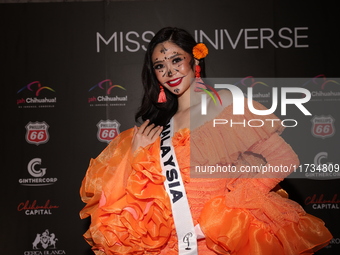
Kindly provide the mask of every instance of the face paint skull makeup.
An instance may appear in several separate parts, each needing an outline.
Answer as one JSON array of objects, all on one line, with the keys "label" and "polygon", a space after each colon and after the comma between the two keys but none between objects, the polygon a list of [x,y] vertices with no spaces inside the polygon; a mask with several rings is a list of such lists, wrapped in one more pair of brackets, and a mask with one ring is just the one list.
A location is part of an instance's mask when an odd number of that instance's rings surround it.
[{"label": "face paint skull makeup", "polygon": [[152,55],[153,65],[154,71],[159,83],[170,91],[179,95],[187,91],[191,84],[193,80],[194,76],[194,72],[190,62],[191,62],[191,55],[175,44],[167,41],[168,42],[161,43],[156,46]]}]

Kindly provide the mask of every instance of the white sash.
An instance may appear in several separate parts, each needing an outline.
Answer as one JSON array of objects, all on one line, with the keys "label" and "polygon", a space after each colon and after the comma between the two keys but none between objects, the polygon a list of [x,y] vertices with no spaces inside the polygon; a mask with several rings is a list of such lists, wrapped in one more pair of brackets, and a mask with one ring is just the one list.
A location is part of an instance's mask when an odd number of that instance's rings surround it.
[{"label": "white sash", "polygon": [[174,149],[172,145],[173,129],[173,120],[171,119],[168,125],[164,129],[161,134],[160,159],[162,168],[162,172],[166,179],[164,183],[165,188],[170,198],[173,216],[178,239],[178,247],[180,255],[194,255],[198,254],[197,249],[197,239],[189,206],[184,185],[179,168]]}]

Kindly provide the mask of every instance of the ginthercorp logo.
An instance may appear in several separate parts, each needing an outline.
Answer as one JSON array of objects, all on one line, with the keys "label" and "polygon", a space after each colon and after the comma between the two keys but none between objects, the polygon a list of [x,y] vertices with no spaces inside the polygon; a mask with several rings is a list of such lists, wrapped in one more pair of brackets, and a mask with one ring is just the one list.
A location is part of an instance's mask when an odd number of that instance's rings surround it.
[{"label": "ginthercorp logo", "polygon": [[59,208],[59,206],[51,204],[50,198],[44,202],[40,203],[36,200],[30,201],[31,200],[27,200],[18,204],[17,209],[18,212],[22,212],[26,215],[28,216],[37,215],[52,215],[52,211]]},{"label": "ginthercorp logo", "polygon": [[18,108],[53,108],[55,105],[57,101],[57,97],[52,95],[55,94],[55,90],[52,88],[48,86],[43,86],[40,81],[33,81],[23,87],[17,91],[17,104]]},{"label": "ginthercorp logo", "polygon": [[26,130],[26,134],[25,138],[28,143],[37,145],[45,143],[47,143],[49,139],[49,134],[48,130],[49,126],[46,122],[42,121],[44,122],[30,122],[25,126]]},{"label": "ginthercorp logo", "polygon": [[[322,151],[321,151],[314,156],[314,160],[313,164],[308,164],[309,171],[304,173],[307,178],[316,179],[331,179],[340,178],[340,165],[339,163],[335,163],[329,160],[329,156],[328,152]],[[307,167],[307,165],[304,166]]]},{"label": "ginthercorp logo", "polygon": [[47,228],[44,232],[36,234],[35,238],[32,243],[32,250],[28,250],[23,253],[25,255],[45,255],[66,254],[65,250],[59,249],[57,247],[57,242],[59,245],[59,238],[53,233],[51,233]]},{"label": "ginthercorp logo", "polygon": [[316,76],[311,79],[310,79],[303,84],[302,87],[308,88],[311,92],[311,97],[312,95],[311,101],[320,101],[324,102],[335,101],[340,101],[340,82],[339,78],[327,78],[325,75],[321,74],[317,76]]},{"label": "ginthercorp logo", "polygon": [[[278,106],[279,99],[277,87],[272,87],[271,92],[272,105],[267,109],[255,109],[253,101],[253,86],[247,87],[247,100],[245,100],[244,92],[236,85],[228,84],[214,84],[213,89],[227,89],[231,92],[233,99],[233,106],[232,104],[233,115],[244,115],[245,111],[245,102],[247,103],[247,107],[252,114],[264,116],[275,112]],[[298,87],[280,87],[280,101],[281,115],[287,115],[287,105],[294,105],[306,116],[312,115],[303,104],[308,102],[312,96],[307,89]],[[264,126],[266,124],[273,126],[278,122],[285,127],[294,127],[298,125],[297,119],[271,119],[269,118],[264,120],[260,119],[251,119],[237,122],[232,119],[213,119],[213,126],[222,125],[229,125],[232,127],[243,127],[247,126],[256,128]],[[201,98],[201,115],[208,115],[207,102],[207,94],[212,98],[213,95],[208,93],[202,93]],[[300,97],[294,98],[288,98],[288,94],[291,94],[300,95]]]},{"label": "ginthercorp logo", "polygon": [[340,243],[340,238],[338,238],[334,237],[330,242],[329,246],[325,247],[328,248],[330,248],[334,245],[339,245]]},{"label": "ginthercorp logo", "polygon": [[126,90],[123,86],[119,85],[114,85],[112,81],[110,79],[106,79],[89,88],[89,91],[91,94],[88,99],[88,103],[90,107],[97,106],[125,106],[126,103],[128,99],[128,97],[124,91],[126,91]]},{"label": "ginthercorp logo", "polygon": [[19,179],[19,183],[24,186],[45,186],[54,184],[57,180],[57,178],[48,177],[44,177],[46,173],[47,169],[47,168],[43,166],[41,158],[32,158],[34,159],[30,160],[27,166],[27,170],[28,172],[31,176],[32,177],[28,178]]},{"label": "ginthercorp logo", "polygon": [[313,136],[315,137],[324,139],[333,136],[335,133],[335,128],[334,124],[335,120],[331,115],[327,115],[327,116],[322,115],[320,116],[315,116],[311,119],[312,125],[311,131]]},{"label": "ginthercorp logo", "polygon": [[97,125],[98,130],[97,135],[98,140],[102,142],[106,142],[108,143],[117,136],[120,132],[119,127],[120,127],[120,123],[116,120],[100,120]]}]

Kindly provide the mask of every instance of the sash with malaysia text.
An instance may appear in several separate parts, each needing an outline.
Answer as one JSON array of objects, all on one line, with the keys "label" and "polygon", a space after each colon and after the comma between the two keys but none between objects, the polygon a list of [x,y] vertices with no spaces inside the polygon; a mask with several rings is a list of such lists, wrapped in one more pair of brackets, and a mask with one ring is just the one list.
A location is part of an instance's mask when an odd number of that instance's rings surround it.
[{"label": "sash with malaysia text", "polygon": [[178,240],[179,255],[197,255],[197,241],[195,231],[191,214],[185,190],[184,184],[182,179],[174,149],[172,145],[173,129],[173,120],[172,118],[167,126],[164,129],[161,134],[160,159],[161,160],[162,172],[166,179],[164,183],[165,188],[170,198],[172,208],[172,212],[176,229]]}]

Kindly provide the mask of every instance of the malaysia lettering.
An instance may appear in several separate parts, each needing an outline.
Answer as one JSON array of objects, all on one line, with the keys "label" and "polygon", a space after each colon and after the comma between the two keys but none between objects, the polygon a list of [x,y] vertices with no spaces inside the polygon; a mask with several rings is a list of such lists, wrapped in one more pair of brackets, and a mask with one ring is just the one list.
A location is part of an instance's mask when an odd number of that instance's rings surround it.
[{"label": "malaysia lettering", "polygon": [[178,168],[175,163],[173,155],[172,155],[168,153],[172,151],[171,150],[170,146],[166,146],[162,144],[169,139],[171,139],[169,135],[170,131],[169,132],[170,125],[167,125],[161,134],[161,148],[160,146],[161,151],[162,163],[166,170],[166,175],[165,175],[168,183],[167,184],[169,188],[169,190],[172,196],[172,202],[175,203],[180,200],[183,196],[183,193],[180,191],[175,189],[175,187],[179,187],[181,183],[177,181],[179,177]]}]

